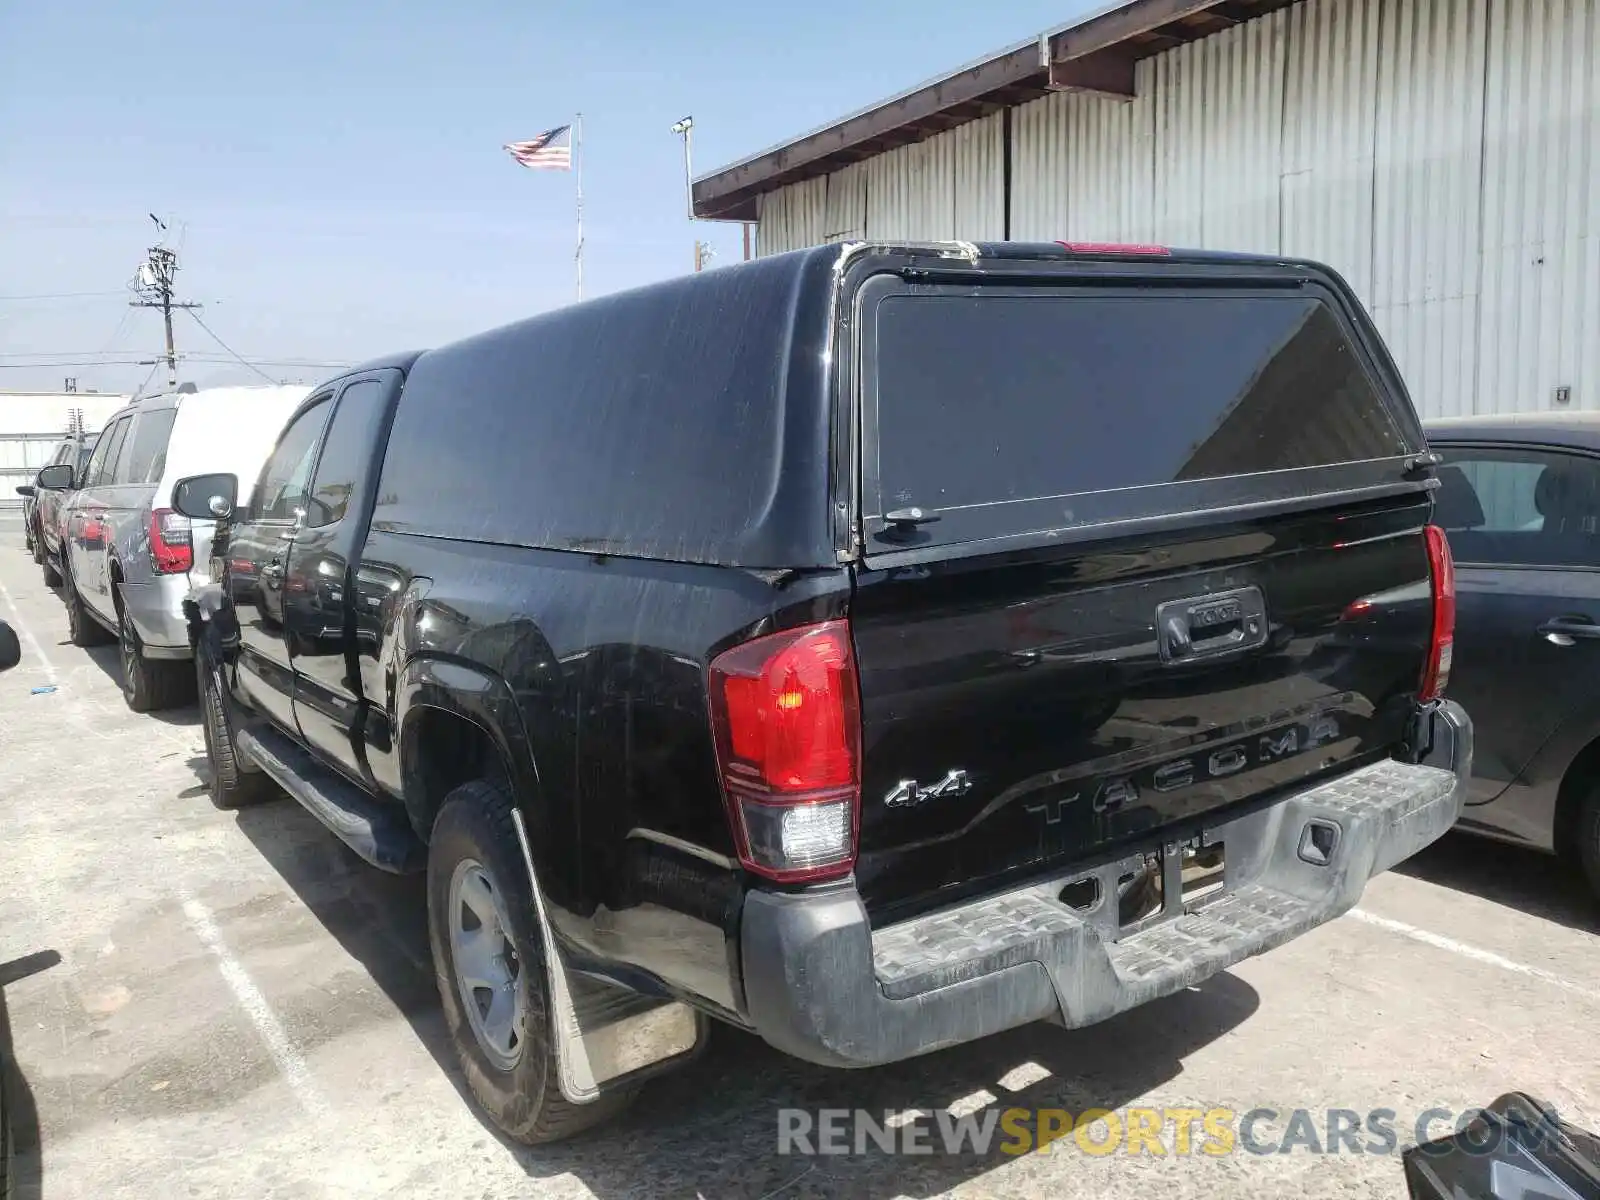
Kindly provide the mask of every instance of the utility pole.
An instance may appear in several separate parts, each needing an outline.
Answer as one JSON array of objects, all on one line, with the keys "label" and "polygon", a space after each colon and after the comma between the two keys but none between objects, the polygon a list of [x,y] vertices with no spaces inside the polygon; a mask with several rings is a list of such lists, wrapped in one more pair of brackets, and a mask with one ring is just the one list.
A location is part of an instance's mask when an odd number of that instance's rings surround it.
[{"label": "utility pole", "polygon": [[161,244],[148,248],[146,261],[138,268],[133,281],[133,289],[139,298],[130,302],[131,307],[162,309],[165,333],[165,358],[168,369],[168,386],[177,386],[176,356],[172,318],[173,309],[198,309],[200,304],[178,302],[173,299],[174,279],[178,266],[176,253]]}]

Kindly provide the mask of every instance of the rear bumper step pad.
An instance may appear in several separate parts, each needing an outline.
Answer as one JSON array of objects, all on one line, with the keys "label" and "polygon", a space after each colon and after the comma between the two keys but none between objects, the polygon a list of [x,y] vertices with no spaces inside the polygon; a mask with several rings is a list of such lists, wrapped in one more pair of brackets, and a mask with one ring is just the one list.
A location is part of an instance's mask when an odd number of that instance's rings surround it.
[{"label": "rear bumper step pad", "polygon": [[[1103,923],[1090,920],[1057,898],[1074,873],[873,932],[853,889],[810,895],[751,893],[746,900],[741,935],[746,994],[752,1023],[771,1044],[801,1058],[836,1066],[863,1066],[893,1061],[1040,1019],[1080,1027],[1192,985],[1251,955],[1273,948],[1355,906],[1368,880],[1435,840],[1455,822],[1471,768],[1471,725],[1459,706],[1443,703],[1430,711],[1429,752],[1422,763],[1380,762],[1206,831],[1207,840],[1226,845],[1226,890],[1199,908],[1112,941],[1102,935]],[[1340,834],[1326,862],[1311,862],[1300,855],[1305,828],[1312,821],[1333,823]]]}]

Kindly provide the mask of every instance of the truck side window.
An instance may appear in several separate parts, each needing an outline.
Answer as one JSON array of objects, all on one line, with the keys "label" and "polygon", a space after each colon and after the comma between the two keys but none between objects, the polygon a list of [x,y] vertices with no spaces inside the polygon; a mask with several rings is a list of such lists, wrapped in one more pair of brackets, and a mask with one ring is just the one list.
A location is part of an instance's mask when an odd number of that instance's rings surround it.
[{"label": "truck side window", "polygon": [[333,524],[343,518],[351,498],[365,487],[384,409],[384,384],[378,380],[361,380],[347,386],[340,398],[318,464],[305,522],[308,527],[320,527]]},{"label": "truck side window", "polygon": [[284,432],[263,470],[252,504],[251,519],[293,521],[305,511],[310,473],[318,441],[329,410],[328,397],[323,397],[296,417]]}]

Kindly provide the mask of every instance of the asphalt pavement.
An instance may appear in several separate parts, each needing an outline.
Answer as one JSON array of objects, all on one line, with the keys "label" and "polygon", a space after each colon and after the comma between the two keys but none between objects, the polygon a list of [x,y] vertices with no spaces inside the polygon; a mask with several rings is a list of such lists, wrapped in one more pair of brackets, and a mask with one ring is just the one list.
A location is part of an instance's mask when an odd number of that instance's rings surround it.
[{"label": "asphalt pavement", "polygon": [[[1038,1025],[885,1069],[843,1074],[788,1060],[750,1035],[719,1028],[699,1062],[647,1088],[623,1121],[568,1145],[532,1150],[507,1145],[476,1117],[449,1056],[429,962],[421,881],[371,871],[289,799],[233,814],[211,808],[199,716],[192,707],[147,717],[128,712],[115,679],[116,651],[68,646],[64,610],[14,535],[0,544],[0,614],[22,633],[24,663],[0,679],[0,974],[0,1035],[18,1144],[20,1196],[98,1200],[378,1197],[784,1197],[1394,1196],[1403,1194],[1397,1149],[1413,1140],[1419,1117],[1438,1135],[1462,1112],[1513,1089],[1536,1092],[1577,1123],[1600,1129],[1600,978],[1596,906],[1548,858],[1452,836],[1373,884],[1358,911],[1190,991],[1076,1033]],[[962,1118],[993,1134],[986,1150],[943,1140]],[[1039,1130],[1059,1134],[1088,1108],[1112,1113],[1038,1151]]]}]

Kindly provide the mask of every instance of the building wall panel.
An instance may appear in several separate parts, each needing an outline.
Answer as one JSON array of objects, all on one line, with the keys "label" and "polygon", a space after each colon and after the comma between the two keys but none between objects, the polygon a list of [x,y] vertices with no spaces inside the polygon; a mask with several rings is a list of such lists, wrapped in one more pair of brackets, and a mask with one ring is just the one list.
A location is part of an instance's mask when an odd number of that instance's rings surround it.
[{"label": "building wall panel", "polygon": [[827,177],[825,233],[824,240],[828,242],[842,242],[862,240],[866,235],[866,169],[864,163],[851,164]]},{"label": "building wall panel", "polygon": [[1486,0],[1383,0],[1375,143],[1373,275],[1369,303],[1409,385],[1413,399],[1427,416],[1473,412],[1478,330],[1478,256]]},{"label": "building wall panel", "polygon": [[822,243],[826,234],[827,177],[819,177],[763,194],[758,198],[758,234],[757,247],[759,255],[771,255]]},{"label": "building wall panel", "polygon": [[1155,240],[1200,248],[1278,250],[1286,15],[1281,11],[1161,55],[1156,62],[1155,169]]},{"label": "building wall panel", "polygon": [[1156,61],[1147,59],[1136,67],[1137,99],[1129,100],[1093,94],[1060,92],[1014,109],[1011,232],[1014,240],[1146,241],[1153,237],[1153,151],[1155,103],[1151,100]]},{"label": "building wall panel", "polygon": [[1482,278],[1477,400],[1481,411],[1535,411],[1557,407],[1556,388],[1571,388],[1569,407],[1600,408],[1600,106],[1600,16],[1592,0],[1495,0],[1489,15],[1485,109],[1482,232]]},{"label": "building wall panel", "polygon": [[1309,0],[1286,10],[1284,117],[1282,152],[1280,252],[1333,264],[1368,304],[1372,299],[1373,199],[1380,0]]}]

